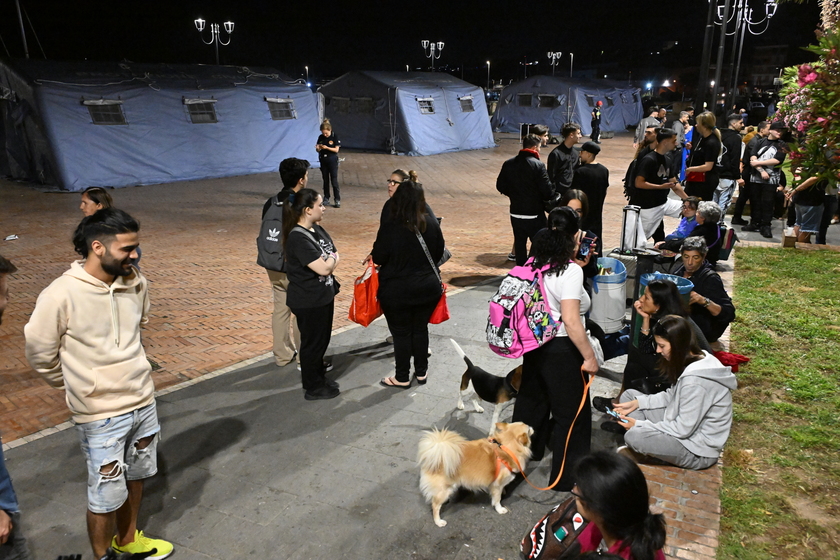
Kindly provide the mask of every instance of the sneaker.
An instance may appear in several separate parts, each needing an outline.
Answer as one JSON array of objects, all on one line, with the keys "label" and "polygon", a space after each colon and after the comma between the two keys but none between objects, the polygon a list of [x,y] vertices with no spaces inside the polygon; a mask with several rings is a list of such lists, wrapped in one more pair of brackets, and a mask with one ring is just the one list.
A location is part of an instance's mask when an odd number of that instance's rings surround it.
[{"label": "sneaker", "polygon": [[760,228],[760,235],[765,238],[772,238],[772,232],[770,227],[769,226],[765,226]]},{"label": "sneaker", "polygon": [[760,226],[751,223],[750,224],[743,226],[741,229],[742,232],[758,232],[760,228],[758,227]]},{"label": "sneaker", "polygon": [[309,401],[331,399],[339,396],[340,392],[338,388],[332,387],[326,385],[314,390],[305,392],[304,398]]},{"label": "sneaker", "polygon": [[339,382],[325,378],[325,382],[328,387],[338,389],[340,388]]},{"label": "sneaker", "polygon": [[740,217],[733,217],[731,220],[731,224],[734,225],[740,225],[745,226],[743,225],[748,225],[747,221]]},{"label": "sneaker", "polygon": [[[334,368],[332,362],[325,360],[324,359],[323,364],[325,372],[329,372],[333,370]],[[301,368],[300,363],[297,364],[297,370],[302,372]]]},{"label": "sneaker", "polygon": [[323,200],[323,204],[325,207],[330,205],[330,199],[327,197],[326,196]]},{"label": "sneaker", "polygon": [[173,553],[174,546],[170,543],[164,540],[158,539],[147,538],[142,531],[135,531],[134,541],[123,546],[118,546],[116,536],[112,540],[111,546],[116,552],[120,553],[143,554],[155,550],[151,555],[143,557],[154,560],[166,558]]},{"label": "sneaker", "polygon": [[509,253],[509,254],[507,257],[507,261],[514,262],[515,262],[516,258],[515,254],[513,253]]},{"label": "sneaker", "polygon": [[334,203],[334,208],[339,208],[341,207],[341,203],[340,200],[336,200]]},{"label": "sneaker", "polygon": [[605,413],[609,410],[612,410],[614,405],[611,398],[597,396],[592,399],[592,406],[597,410]]}]

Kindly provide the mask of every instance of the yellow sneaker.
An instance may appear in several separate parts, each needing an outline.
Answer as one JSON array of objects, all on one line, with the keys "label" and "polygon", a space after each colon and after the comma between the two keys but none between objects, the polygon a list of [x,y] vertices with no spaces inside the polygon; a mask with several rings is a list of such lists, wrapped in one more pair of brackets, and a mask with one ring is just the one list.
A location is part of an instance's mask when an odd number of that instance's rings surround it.
[{"label": "yellow sneaker", "polygon": [[143,554],[155,549],[157,550],[153,554],[143,557],[153,560],[160,560],[168,557],[174,551],[174,546],[170,543],[161,539],[154,539],[146,537],[142,531],[136,531],[134,541],[123,546],[117,544],[116,535],[112,540],[111,546],[114,550],[121,553]]}]

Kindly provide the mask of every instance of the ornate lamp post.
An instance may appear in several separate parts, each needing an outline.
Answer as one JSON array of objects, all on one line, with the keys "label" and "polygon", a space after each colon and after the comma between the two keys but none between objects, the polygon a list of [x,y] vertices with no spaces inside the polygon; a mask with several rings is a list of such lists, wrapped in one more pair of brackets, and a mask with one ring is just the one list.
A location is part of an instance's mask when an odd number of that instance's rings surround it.
[{"label": "ornate lamp post", "polygon": [[[432,71],[434,71],[434,61],[440,58],[442,51],[444,47],[444,42],[431,42],[427,40],[422,40],[421,44],[424,50],[424,53],[426,57],[431,59],[432,67]],[[428,54],[425,53],[428,51]]]},{"label": "ornate lamp post", "polygon": [[[210,41],[206,41],[201,37],[202,42],[207,45],[214,44],[215,52],[216,64],[219,65],[219,53],[218,48],[219,44],[226,46],[230,43],[231,39],[230,37],[234,29],[234,22],[228,21],[223,23],[225,31],[228,35],[228,39],[226,43],[220,39],[220,35],[219,24],[213,23],[210,24],[211,37]],[[204,31],[206,21],[203,19],[199,18],[194,21],[196,27],[200,34]]]},{"label": "ornate lamp post", "polygon": [[555,72],[555,68],[558,61],[562,55],[562,52],[558,52],[548,51],[547,56],[551,62],[550,62],[552,69],[552,75],[554,76]]}]

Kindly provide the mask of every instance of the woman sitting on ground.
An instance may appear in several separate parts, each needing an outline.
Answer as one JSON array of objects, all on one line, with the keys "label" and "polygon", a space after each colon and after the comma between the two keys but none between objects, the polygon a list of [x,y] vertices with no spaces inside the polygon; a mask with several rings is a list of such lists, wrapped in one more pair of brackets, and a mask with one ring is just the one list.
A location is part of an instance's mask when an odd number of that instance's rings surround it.
[{"label": "woman sitting on ground", "polygon": [[633,461],[622,455],[600,450],[581,459],[576,468],[576,486],[572,491],[579,513],[590,522],[577,538],[583,553],[601,551],[616,555],[627,560],[664,560],[663,549],[666,537],[666,523],[663,514],[655,514],[650,511],[650,499],[646,480],[641,470]]},{"label": "woman sitting on ground", "polygon": [[620,403],[613,408],[627,421],[616,423],[626,429],[625,443],[638,460],[648,456],[682,468],[693,469],[705,469],[715,464],[729,435],[732,421],[732,392],[738,385],[730,367],[725,367],[713,356],[699,347],[689,321],[682,317],[672,315],[664,318],[652,329],[658,352],[661,356],[659,367],[674,385],[669,390],[650,396],[630,388],[620,395]]}]

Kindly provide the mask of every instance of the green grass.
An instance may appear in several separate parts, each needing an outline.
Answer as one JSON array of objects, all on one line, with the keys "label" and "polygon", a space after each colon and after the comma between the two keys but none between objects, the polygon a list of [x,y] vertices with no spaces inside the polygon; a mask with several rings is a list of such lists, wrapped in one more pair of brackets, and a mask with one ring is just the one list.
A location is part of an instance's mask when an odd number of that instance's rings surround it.
[{"label": "green grass", "polygon": [[734,394],[734,424],[724,457],[724,481],[721,493],[722,527],[718,559],[809,558],[840,558],[840,378],[840,253],[825,251],[804,251],[742,247],[736,251],[735,301],[738,319],[732,326],[732,351],[752,358],[738,374],[739,388]]}]

